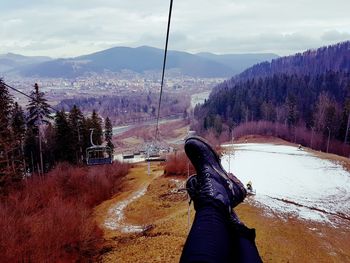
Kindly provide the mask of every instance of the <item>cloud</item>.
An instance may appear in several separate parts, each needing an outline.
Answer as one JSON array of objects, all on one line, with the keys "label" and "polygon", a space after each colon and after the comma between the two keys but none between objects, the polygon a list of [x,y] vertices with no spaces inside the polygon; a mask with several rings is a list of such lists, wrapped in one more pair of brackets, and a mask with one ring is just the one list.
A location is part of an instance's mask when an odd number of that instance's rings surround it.
[{"label": "cloud", "polygon": [[[207,51],[218,53],[276,52],[283,55],[350,39],[350,18],[348,14],[350,7],[350,0],[320,0],[316,3],[311,0],[282,1],[278,0],[226,0],[206,1],[198,0],[184,1],[174,1],[169,48],[194,52]],[[135,0],[131,1],[119,0],[52,0],[48,1],[40,0],[14,0],[0,2],[0,13],[2,20],[0,27],[0,53],[15,52],[30,55],[73,56],[91,52],[118,45],[131,46],[149,45],[161,48],[164,47],[169,2],[162,0]]]},{"label": "cloud", "polygon": [[350,40],[350,33],[346,32],[340,32],[336,30],[332,30],[324,32],[322,36],[321,37],[322,40],[329,41],[341,41]]}]

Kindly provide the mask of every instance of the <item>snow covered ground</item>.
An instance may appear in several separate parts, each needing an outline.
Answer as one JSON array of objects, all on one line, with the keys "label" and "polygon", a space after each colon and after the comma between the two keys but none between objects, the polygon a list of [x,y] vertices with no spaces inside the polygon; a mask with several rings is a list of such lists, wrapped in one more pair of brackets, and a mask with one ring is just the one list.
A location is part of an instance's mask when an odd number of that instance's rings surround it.
[{"label": "snow covered ground", "polygon": [[[262,205],[266,206],[276,212],[293,214],[300,218],[319,221],[333,222],[334,217],[328,214],[338,214],[346,217],[350,217],[350,173],[344,170],[342,166],[333,162],[321,159],[305,151],[296,149],[298,147],[279,145],[246,143],[248,144],[234,144],[234,153],[224,155],[222,159],[222,164],[227,171],[230,169],[244,184],[251,180],[257,195],[253,198]],[[228,150],[231,145],[224,145]]]}]

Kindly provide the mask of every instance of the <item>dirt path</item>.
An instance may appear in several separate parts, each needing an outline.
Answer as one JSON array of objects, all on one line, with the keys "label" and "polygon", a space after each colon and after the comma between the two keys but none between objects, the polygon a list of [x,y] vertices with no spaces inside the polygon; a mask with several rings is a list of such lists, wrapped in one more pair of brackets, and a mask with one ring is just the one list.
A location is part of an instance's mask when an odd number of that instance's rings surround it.
[{"label": "dirt path", "polygon": [[[97,222],[104,232],[105,241],[104,248],[105,253],[100,261],[105,262],[177,262],[182,249],[187,233],[187,196],[183,193],[177,193],[176,189],[183,187],[183,181],[176,178],[166,177],[160,177],[163,173],[163,169],[158,163],[152,163],[151,168],[151,176],[147,176],[147,165],[142,163],[134,166],[126,177],[122,185],[122,192],[112,199],[107,201],[96,207],[95,212]],[[174,250],[174,243],[177,244]]]}]

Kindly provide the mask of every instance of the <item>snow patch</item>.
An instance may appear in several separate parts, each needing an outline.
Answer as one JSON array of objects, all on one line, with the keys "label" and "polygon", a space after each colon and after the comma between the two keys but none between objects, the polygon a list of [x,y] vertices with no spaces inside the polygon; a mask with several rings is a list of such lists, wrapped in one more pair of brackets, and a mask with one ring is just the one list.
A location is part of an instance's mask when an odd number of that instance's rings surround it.
[{"label": "snow patch", "polygon": [[124,233],[137,233],[141,232],[145,230],[145,226],[134,225],[130,225],[123,222],[125,218],[124,211],[125,208],[131,203],[141,197],[146,193],[148,187],[144,187],[135,193],[127,199],[123,201],[119,202],[111,208],[110,208],[108,212],[109,216],[106,220],[104,224],[107,228],[113,230],[117,230]]},{"label": "snow patch", "polygon": [[[229,166],[232,172],[245,184],[251,180],[256,193],[255,200],[273,209],[274,211],[282,213],[292,213],[303,219],[325,222],[329,222],[329,215],[321,211],[316,211],[309,208],[314,208],[331,213],[346,215],[350,217],[350,174],[340,164],[318,158],[310,153],[292,146],[249,143],[245,144],[223,145],[229,149],[233,146],[234,151],[229,155],[224,155],[222,159],[222,165],[227,171]],[[282,200],[291,201],[292,203],[282,201]]]}]

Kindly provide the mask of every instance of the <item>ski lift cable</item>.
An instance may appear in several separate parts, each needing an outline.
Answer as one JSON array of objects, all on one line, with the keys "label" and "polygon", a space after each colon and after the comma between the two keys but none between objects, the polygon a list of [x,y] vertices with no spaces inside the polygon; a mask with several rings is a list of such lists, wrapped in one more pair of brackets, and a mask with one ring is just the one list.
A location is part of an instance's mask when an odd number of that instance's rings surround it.
[{"label": "ski lift cable", "polygon": [[157,119],[156,128],[155,138],[156,140],[158,139],[159,131],[159,124],[160,112],[162,96],[164,83],[164,79],[166,63],[168,46],[169,35],[171,18],[173,2],[173,0],[170,0],[169,14],[168,19],[167,30],[165,48],[164,53],[164,57],[162,71],[161,85],[159,98],[158,109]]},{"label": "ski lift cable", "polygon": [[[23,95],[28,98],[37,102],[38,102],[37,99],[36,99],[17,89],[3,82],[3,83],[6,87],[11,89]],[[57,109],[49,105],[49,109],[50,108],[56,112],[60,112]]]}]

